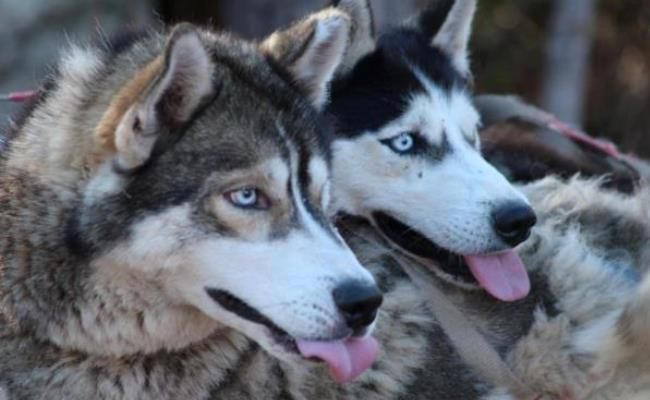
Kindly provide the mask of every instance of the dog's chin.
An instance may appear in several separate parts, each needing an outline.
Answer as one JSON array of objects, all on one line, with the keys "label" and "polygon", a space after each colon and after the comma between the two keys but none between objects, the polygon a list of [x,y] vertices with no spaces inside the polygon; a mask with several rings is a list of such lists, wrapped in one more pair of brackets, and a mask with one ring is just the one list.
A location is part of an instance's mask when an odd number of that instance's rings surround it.
[{"label": "dog's chin", "polygon": [[453,252],[438,245],[410,226],[383,212],[373,212],[372,221],[375,226],[390,243],[410,255],[430,262],[432,271],[441,279],[463,289],[474,290],[480,289],[478,282],[471,272],[462,255]]}]

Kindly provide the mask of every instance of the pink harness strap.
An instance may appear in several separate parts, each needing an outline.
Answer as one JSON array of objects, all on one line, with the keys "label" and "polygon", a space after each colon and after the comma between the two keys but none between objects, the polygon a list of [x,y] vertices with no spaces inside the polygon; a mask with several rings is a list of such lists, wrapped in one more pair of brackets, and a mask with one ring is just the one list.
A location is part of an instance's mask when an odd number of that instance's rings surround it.
[{"label": "pink harness strap", "polygon": [[610,156],[618,159],[622,157],[616,145],[607,141],[594,138],[587,134],[581,131],[576,129],[561,121],[552,115],[547,114],[547,126],[563,134],[576,142],[584,144],[593,148],[597,149]]},{"label": "pink harness strap", "polygon": [[11,92],[7,94],[0,94],[0,101],[6,101],[19,103],[28,101],[37,95],[37,90],[27,90],[24,91]]}]

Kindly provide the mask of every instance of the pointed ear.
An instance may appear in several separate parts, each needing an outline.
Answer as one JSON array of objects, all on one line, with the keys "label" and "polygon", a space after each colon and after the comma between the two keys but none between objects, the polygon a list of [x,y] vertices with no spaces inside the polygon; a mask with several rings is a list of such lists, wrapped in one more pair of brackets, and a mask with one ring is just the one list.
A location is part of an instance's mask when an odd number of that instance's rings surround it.
[{"label": "pointed ear", "polygon": [[404,27],[418,31],[426,37],[433,38],[440,30],[447,18],[453,5],[455,4],[455,0],[429,0],[425,7],[414,16],[401,23]]},{"label": "pointed ear", "polygon": [[350,18],[343,12],[333,9],[327,9],[309,16],[286,30],[277,32],[273,34],[260,44],[260,49],[286,68],[298,84],[305,92],[313,105],[320,110],[327,103],[330,81],[341,62],[348,43],[350,28]]},{"label": "pointed ear", "polygon": [[336,7],[350,16],[351,22],[350,41],[342,62],[336,73],[337,76],[344,76],[353,69],[357,62],[375,49],[374,26],[374,20],[372,10],[368,0],[335,0],[331,3]]},{"label": "pointed ear", "polygon": [[162,135],[173,133],[175,129],[188,122],[206,98],[214,92],[213,76],[214,66],[196,28],[189,24],[182,24],[173,29],[169,36],[162,54],[142,69],[128,82],[124,85],[113,99],[96,130],[96,135],[104,148],[116,154],[116,166],[123,171],[133,170],[143,165],[150,157],[154,146]]},{"label": "pointed ear", "polygon": [[449,54],[456,68],[465,75],[470,76],[469,63],[468,46],[472,28],[472,24],[477,5],[476,0],[455,0],[443,24],[438,32],[433,39],[432,44]]}]

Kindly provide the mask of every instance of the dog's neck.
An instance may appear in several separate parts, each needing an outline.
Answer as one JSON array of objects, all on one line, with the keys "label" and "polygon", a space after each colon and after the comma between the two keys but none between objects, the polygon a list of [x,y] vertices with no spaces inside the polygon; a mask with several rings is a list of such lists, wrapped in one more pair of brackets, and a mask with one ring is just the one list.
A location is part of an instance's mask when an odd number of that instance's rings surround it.
[{"label": "dog's neck", "polygon": [[49,325],[48,338],[61,347],[77,349],[90,354],[98,354],[116,357],[135,354],[153,354],[161,350],[170,351],[183,350],[203,341],[216,332],[226,336],[231,329],[223,326],[194,307],[171,303],[155,284],[145,280],[100,258],[92,263],[92,274],[86,283],[85,294],[82,299],[76,299],[78,313],[70,313],[67,319],[60,324]]},{"label": "dog's neck", "polygon": [[[13,343],[21,349],[20,358],[3,358],[5,378],[30,374],[30,385],[46,398],[89,398],[97,396],[109,398],[172,399],[188,398],[231,399],[247,398],[240,393],[256,393],[256,398],[280,399],[286,384],[285,371],[277,360],[267,355],[256,344],[234,330],[217,332],[205,340],[180,351],[162,351],[152,354],[138,354],[122,357],[108,357],[84,354],[79,352],[63,350],[53,345],[11,332],[7,334],[0,326],[0,334],[8,347]],[[239,379],[241,371],[254,369],[261,375],[249,382]],[[14,394],[28,388],[21,386]],[[36,369],[45,373],[34,374]],[[32,395],[37,392],[29,391]]]}]

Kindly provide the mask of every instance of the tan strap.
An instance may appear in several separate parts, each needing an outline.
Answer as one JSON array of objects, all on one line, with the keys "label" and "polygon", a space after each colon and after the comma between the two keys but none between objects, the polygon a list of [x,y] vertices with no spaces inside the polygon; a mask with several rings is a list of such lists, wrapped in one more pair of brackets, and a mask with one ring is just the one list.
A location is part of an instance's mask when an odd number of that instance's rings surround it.
[{"label": "tan strap", "polygon": [[[463,314],[444,294],[433,277],[423,269],[427,267],[423,264],[414,265],[412,261],[418,261],[408,258],[408,260],[398,260],[404,269],[426,297],[428,305],[445,333],[464,362],[472,368],[485,381],[499,387],[504,387],[510,390],[510,393],[520,399],[534,399],[539,398],[530,388],[520,381],[496,350],[467,318]],[[403,257],[395,255],[399,259]]]}]

